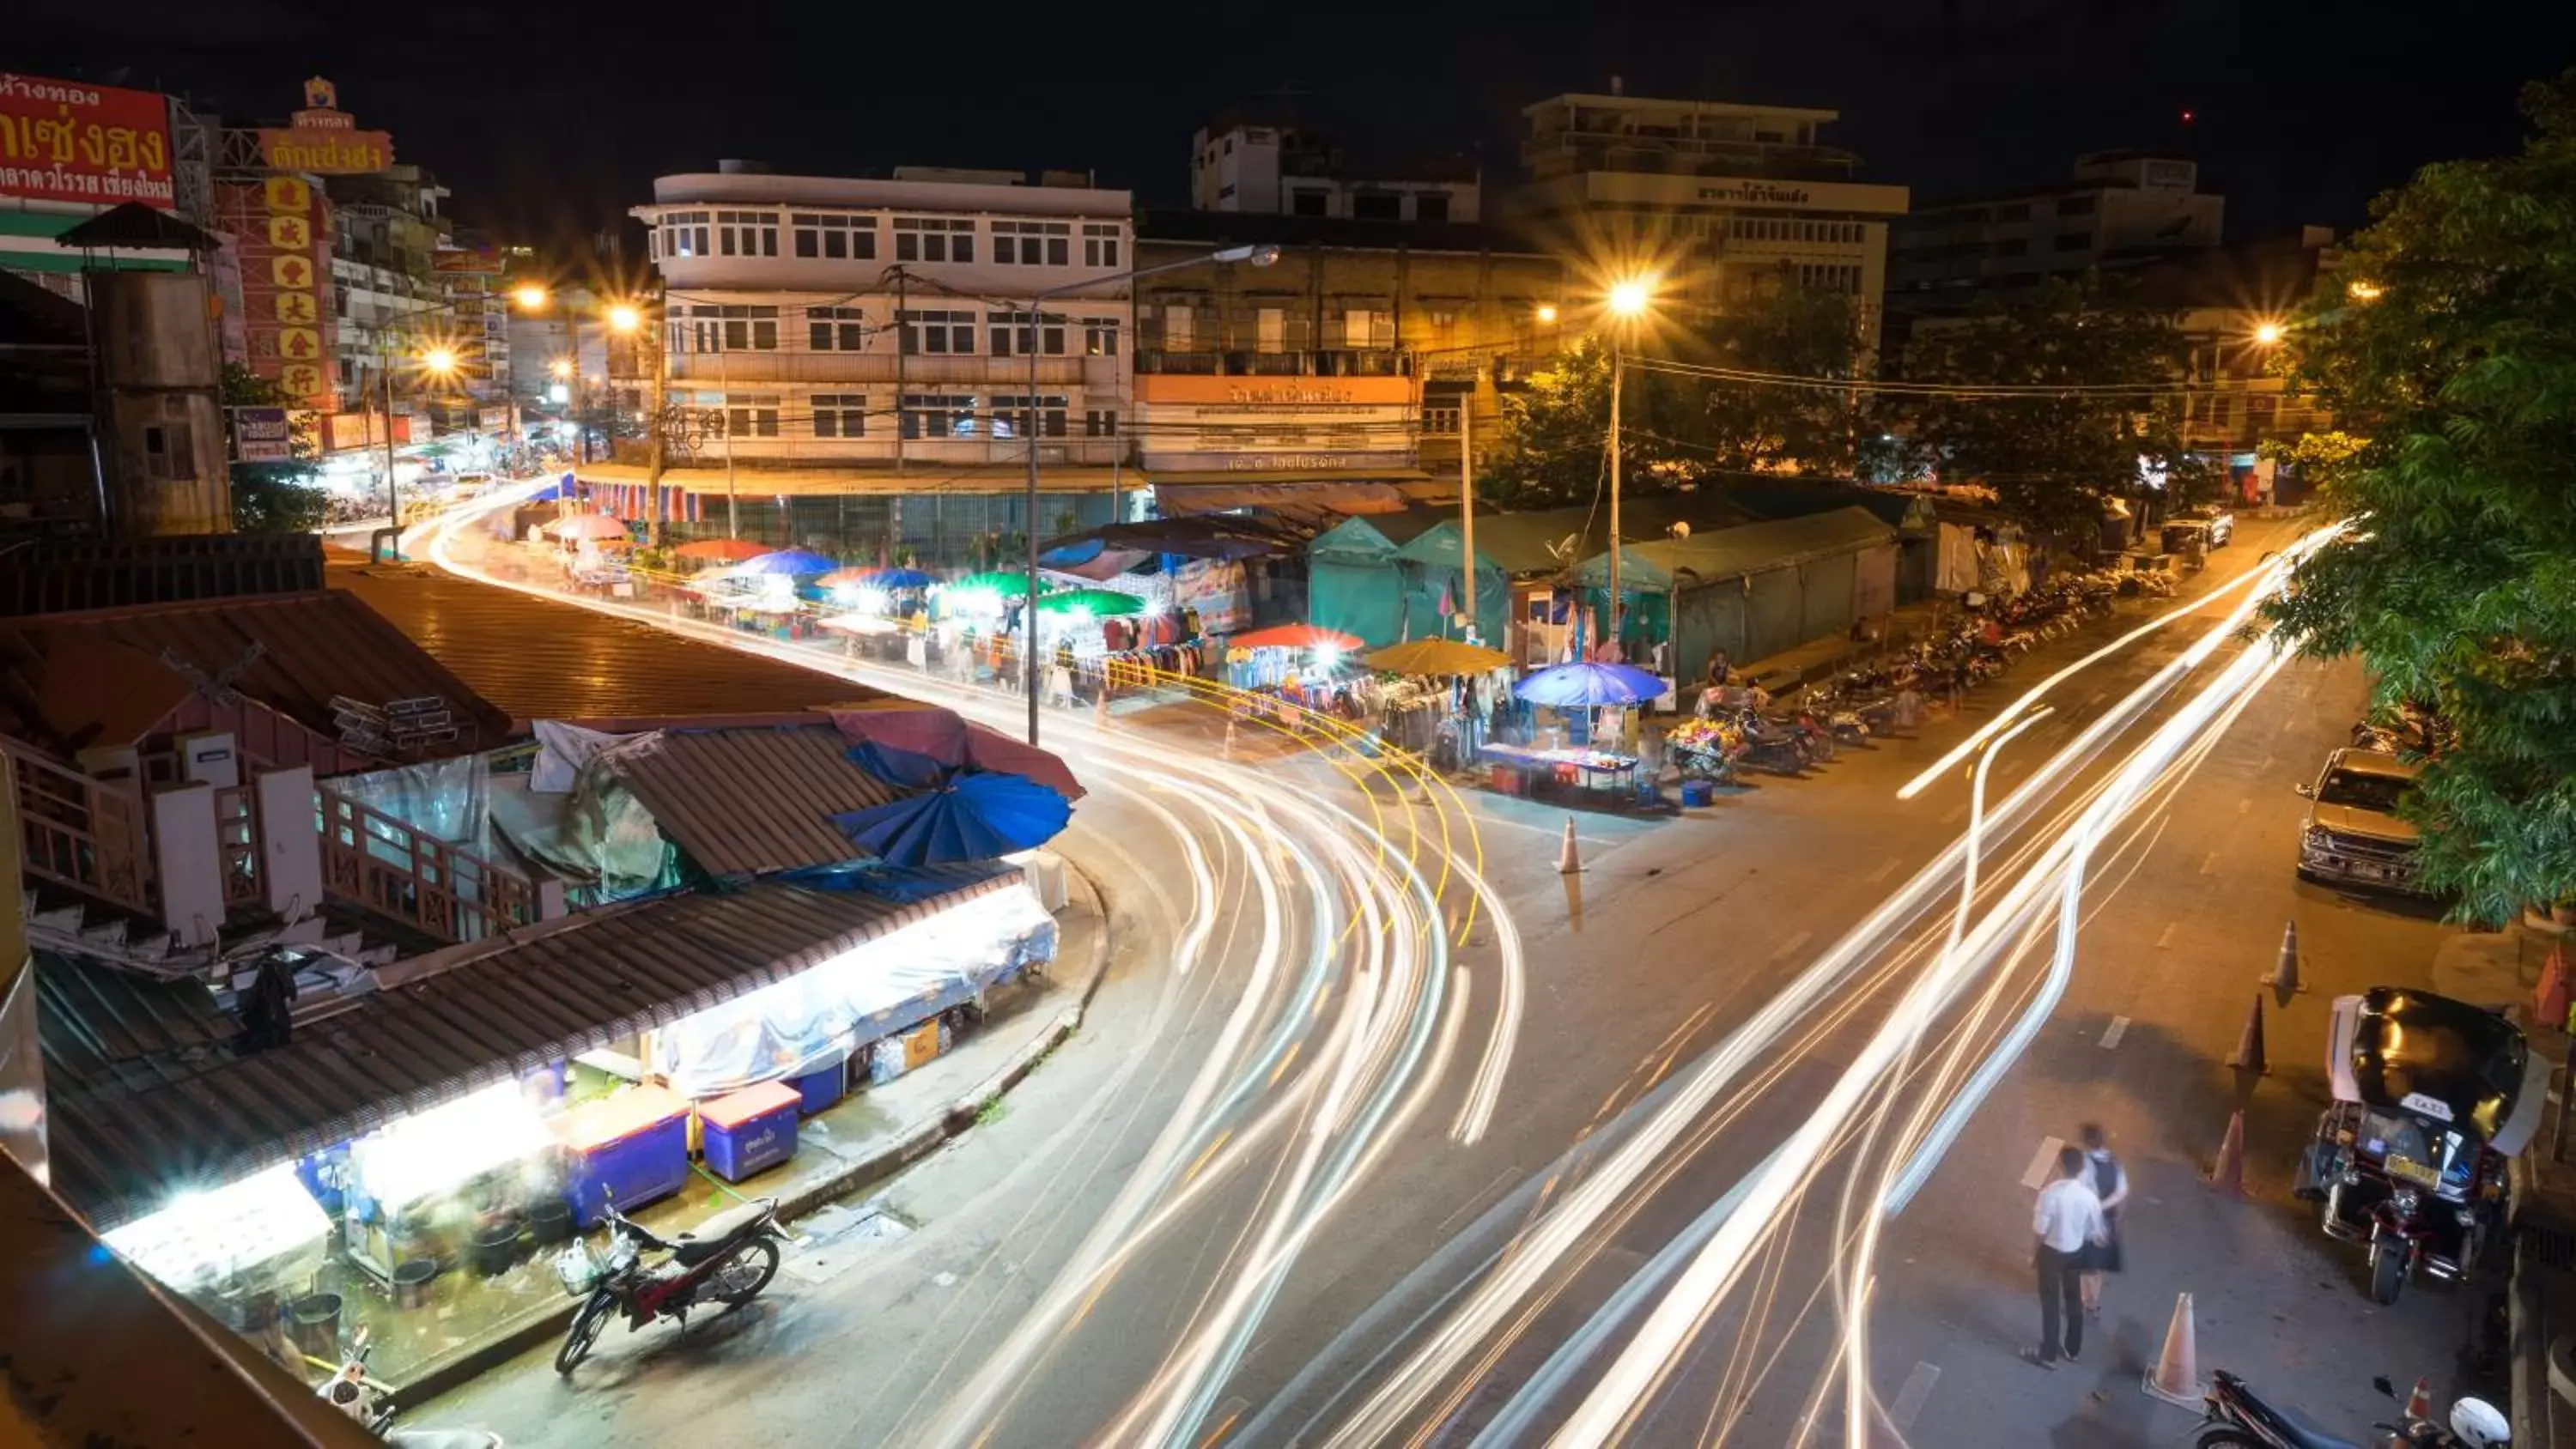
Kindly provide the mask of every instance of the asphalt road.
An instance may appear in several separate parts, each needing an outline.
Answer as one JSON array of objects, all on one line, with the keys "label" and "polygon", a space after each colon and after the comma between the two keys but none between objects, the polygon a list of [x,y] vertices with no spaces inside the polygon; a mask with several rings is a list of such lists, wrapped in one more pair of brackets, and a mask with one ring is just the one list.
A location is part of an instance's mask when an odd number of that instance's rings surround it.
[{"label": "asphalt road", "polygon": [[[1584,817],[1585,872],[1554,871],[1559,815],[1480,795],[1458,797],[1291,760],[1229,767],[1167,734],[1052,726],[1095,783],[1066,849],[1102,885],[1117,924],[1112,972],[1085,1030],[989,1123],[906,1175],[883,1199],[914,1231],[782,1276],[771,1298],[729,1319],[611,1339],[568,1384],[535,1354],[414,1416],[497,1428],[512,1444],[1249,1442],[1532,1441],[1563,1422],[1660,1295],[1649,1274],[1816,1106],[1928,957],[1905,943],[1939,937],[1947,896],[1931,890],[1848,975],[1819,977],[1819,957],[1960,839],[1968,807],[1956,778],[1901,804],[1895,789],[2009,696],[2101,641],[2100,629],[2038,651],[1953,720],[1662,824]],[[2112,1124],[2143,1184],[2138,1266],[2115,1293],[2114,1336],[2128,1354],[2177,1273],[2155,1206],[2224,1118],[2212,1085],[2287,904],[2306,910],[2315,969],[2368,973],[2393,940],[2433,936],[2421,922],[2345,924],[2350,907],[2290,881],[2279,821],[2316,750],[2350,720],[2348,679],[2302,699],[2296,670],[2237,721],[2200,773],[2157,797],[2088,895],[2082,960],[2063,1006],[1880,1248],[1869,1382],[1915,1444],[2037,1442],[2085,1420],[2076,1378],[2026,1369],[2010,1355],[2029,1319],[2022,1172],[2039,1138],[2088,1115]],[[1839,1399],[1811,1413],[1835,1360],[1833,1265],[1849,1248],[1835,1199],[1850,1173],[1809,1182],[1731,1301],[1712,1313],[1627,1424],[1635,1442],[1790,1443],[1810,1419],[1838,1433]],[[2188,621],[2078,675],[1995,767],[1994,800],[2180,653]],[[2305,1131],[2293,1042],[2336,979],[2323,974],[2275,1036],[2276,1077],[2255,1090],[2256,1185]],[[1704,1054],[1799,989],[1819,1003],[1721,1095],[1676,1107]],[[2286,1266],[2302,1240],[2286,1205],[2240,1208],[2243,1251]],[[2323,1294],[2279,1299],[2306,1315],[2273,1339],[2351,1333],[2354,1304]],[[1996,879],[2049,832],[2045,810],[1996,833]],[[2111,751],[2071,768],[2052,809],[2105,783]],[[2214,572],[2243,567],[2271,541],[2251,526]],[[2176,706],[2152,700],[2120,741],[2141,738]],[[2115,1051],[2091,1044],[2108,1014],[2130,1018]],[[1936,1043],[1993,1037],[1949,1017]],[[1845,1140],[1834,1160],[1872,1163],[1872,1141]],[[2271,1311],[2268,1288],[2226,1312]]]}]

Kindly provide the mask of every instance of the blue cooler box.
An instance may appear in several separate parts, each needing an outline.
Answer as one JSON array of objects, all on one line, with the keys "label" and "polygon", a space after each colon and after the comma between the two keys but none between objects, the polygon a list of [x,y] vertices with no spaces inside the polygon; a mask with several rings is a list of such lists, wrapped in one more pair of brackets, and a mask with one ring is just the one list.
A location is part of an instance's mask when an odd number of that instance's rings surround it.
[{"label": "blue cooler box", "polygon": [[739,1182],[787,1159],[795,1152],[797,1120],[804,1096],[783,1083],[767,1081],[699,1106],[703,1157],[708,1168],[729,1182]]},{"label": "blue cooler box", "polygon": [[567,1192],[577,1227],[587,1230],[605,1221],[604,1204],[612,1200],[622,1212],[677,1192],[688,1181],[688,1100],[658,1087],[635,1087],[574,1109],[555,1121],[554,1130],[565,1151]]},{"label": "blue cooler box", "polygon": [[787,1085],[799,1093],[802,1101],[801,1113],[809,1116],[826,1110],[844,1098],[847,1089],[848,1065],[846,1056],[836,1053],[829,1062],[801,1076],[787,1079]]}]

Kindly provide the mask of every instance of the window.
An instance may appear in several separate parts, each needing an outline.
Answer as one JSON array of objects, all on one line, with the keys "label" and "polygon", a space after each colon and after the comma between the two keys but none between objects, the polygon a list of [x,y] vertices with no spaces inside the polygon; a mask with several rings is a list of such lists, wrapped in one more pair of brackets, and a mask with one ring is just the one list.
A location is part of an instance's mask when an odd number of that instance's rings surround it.
[{"label": "window", "polygon": [[2091,215],[2096,211],[2098,200],[2097,195],[2088,194],[2059,198],[2056,207],[2057,215],[2064,216]]},{"label": "window", "polygon": [[765,256],[778,256],[778,230],[776,213],[720,211],[715,214],[718,255]]},{"label": "window", "polygon": [[1328,194],[1324,189],[1301,188],[1291,192],[1291,211],[1293,215],[1319,217],[1329,215]]},{"label": "window", "polygon": [[904,262],[948,262],[971,263],[974,259],[974,221],[970,219],[920,218],[897,217],[893,219],[896,260]]},{"label": "window", "polygon": [[1069,264],[1071,227],[1069,223],[997,221],[993,222],[993,259],[997,264],[1033,266],[1042,265],[1063,266]]},{"label": "window", "polygon": [[1351,348],[1372,348],[1393,346],[1392,315],[1388,312],[1365,309],[1350,309],[1345,312],[1344,327],[1344,345]]},{"label": "window", "polygon": [[1422,193],[1415,197],[1415,217],[1417,221],[1440,223],[1450,220],[1450,197],[1445,193]]},{"label": "window", "polygon": [[873,260],[876,254],[874,217],[813,214],[792,214],[790,220],[793,236],[794,255],[799,258],[841,260],[846,259]]},{"label": "window", "polygon": [[900,431],[904,438],[961,438],[976,436],[976,399],[973,395],[905,394],[902,400]]},{"label": "window", "polygon": [[1093,409],[1085,412],[1085,436],[1096,438],[1116,437],[1118,431],[1118,415],[1116,411]]},{"label": "window", "polygon": [[147,477],[154,481],[180,482],[194,480],[197,476],[190,425],[183,420],[145,426],[143,433]]},{"label": "window", "polygon": [[812,413],[812,435],[817,438],[857,438],[865,435],[865,396],[856,394],[816,394],[811,397]]},{"label": "window", "polygon": [[[1068,399],[1062,395],[1040,395],[1033,399],[1028,395],[996,395],[991,398],[991,434],[997,438],[1037,435],[1058,438],[1068,436]],[[1037,410],[1034,421],[1031,416],[1032,400]]]},{"label": "window", "polygon": [[778,437],[779,431],[781,398],[776,394],[729,394],[725,394],[725,432],[727,437]]},{"label": "window", "polygon": [[1285,350],[1285,330],[1286,314],[1284,308],[1264,307],[1256,311],[1256,349],[1267,354]]},{"label": "window", "polygon": [[1084,249],[1084,263],[1085,267],[1115,269],[1120,268],[1120,228],[1114,224],[1085,223],[1083,227]]},{"label": "window", "polygon": [[2079,231],[2063,233],[2055,237],[2054,248],[2060,252],[2081,251],[2089,249],[2092,243],[2092,233]]},{"label": "window", "polygon": [[1999,222],[2014,222],[2027,221],[2030,217],[2031,209],[2028,203],[2015,203],[1997,206],[1994,210],[1993,219]]},{"label": "window", "polygon": [[809,349],[818,352],[864,350],[867,330],[864,311],[858,307],[835,306],[831,307],[809,307],[806,311],[809,328]]},{"label": "window", "polygon": [[2015,257],[2028,255],[2030,243],[2026,237],[1994,242],[1990,247],[1991,254],[1997,257]]},{"label": "window", "polygon": [[1461,407],[1459,401],[1453,398],[1446,401],[1427,401],[1422,411],[1422,432],[1427,436],[1457,436],[1461,425]]},{"label": "window", "polygon": [[778,307],[735,304],[700,305],[690,307],[691,331],[688,350],[700,353],[747,350],[776,350],[779,344]]},{"label": "window", "polygon": [[1162,310],[1162,344],[1168,351],[1186,352],[1194,348],[1196,307],[1185,304],[1167,304]]},{"label": "window", "polygon": [[668,213],[663,216],[661,254],[666,257],[684,258],[711,256],[708,211]]},{"label": "window", "polygon": [[1119,320],[1115,318],[1087,318],[1083,323],[1085,344],[1084,355],[1113,357],[1119,355]]},{"label": "window", "polygon": [[988,313],[991,355],[998,357],[1017,355],[1026,356],[1035,350],[1050,355],[1062,355],[1066,349],[1064,319],[1060,314],[1048,313],[1041,316],[1023,311]]},{"label": "window", "polygon": [[1401,215],[1401,196],[1394,193],[1361,192],[1354,194],[1351,200],[1351,215],[1358,219],[1381,220],[1399,220]]},{"label": "window", "polygon": [[1236,186],[1232,183],[1226,183],[1220,187],[1218,194],[1220,200],[1232,199],[1236,192]]},{"label": "window", "polygon": [[973,353],[975,314],[962,310],[908,310],[899,314],[903,351],[907,354],[948,354],[969,355]]}]

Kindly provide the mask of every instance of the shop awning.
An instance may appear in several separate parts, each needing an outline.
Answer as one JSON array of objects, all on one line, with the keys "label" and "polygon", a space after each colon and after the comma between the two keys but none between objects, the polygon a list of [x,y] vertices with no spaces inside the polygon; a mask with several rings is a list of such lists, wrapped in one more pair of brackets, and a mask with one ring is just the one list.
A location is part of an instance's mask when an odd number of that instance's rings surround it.
[{"label": "shop awning", "polygon": [[858,945],[1021,880],[1011,871],[901,904],[870,894],[761,881],[733,893],[699,893],[610,908],[522,929],[468,960],[402,977],[389,969],[386,989],[346,1012],[305,1027],[284,1047],[243,1055],[212,1053],[195,1073],[157,1085],[77,1091],[52,1097],[49,1137],[53,1186],[102,1230],[155,1210],[180,1191],[221,1185],[581,1052],[595,1050],[791,977]]},{"label": "shop awning", "polygon": [[697,866],[718,877],[746,876],[845,863],[865,856],[829,819],[832,814],[887,805],[901,793],[848,759],[850,743],[827,719],[801,726],[661,730],[612,747],[598,756]]}]

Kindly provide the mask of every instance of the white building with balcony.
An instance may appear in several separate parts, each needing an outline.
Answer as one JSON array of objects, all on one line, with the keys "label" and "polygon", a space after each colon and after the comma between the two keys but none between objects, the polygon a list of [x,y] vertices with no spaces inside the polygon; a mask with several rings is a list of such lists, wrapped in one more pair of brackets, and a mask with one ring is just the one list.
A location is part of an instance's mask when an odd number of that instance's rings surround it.
[{"label": "white building with balcony", "polygon": [[[842,541],[881,518],[888,537],[916,547],[932,540],[901,500],[931,496],[976,520],[965,526],[1011,533],[1024,526],[1017,507],[1028,448],[1035,445],[1048,494],[1101,495],[1101,509],[1051,509],[1039,527],[1052,532],[1067,513],[1103,512],[1128,463],[1133,307],[1123,275],[1134,266],[1130,193],[1088,185],[1087,177],[1045,172],[1038,185],[1014,173],[901,167],[890,180],[776,175],[729,163],[718,172],[659,177],[653,203],[632,210],[651,229],[650,256],[664,286],[664,365],[674,441],[664,482],[696,495],[725,494],[740,518],[758,510],[772,538],[806,544],[850,517],[850,499],[871,499]],[[1032,297],[1064,289],[1033,317]],[[601,469],[614,482],[640,469]]]}]

